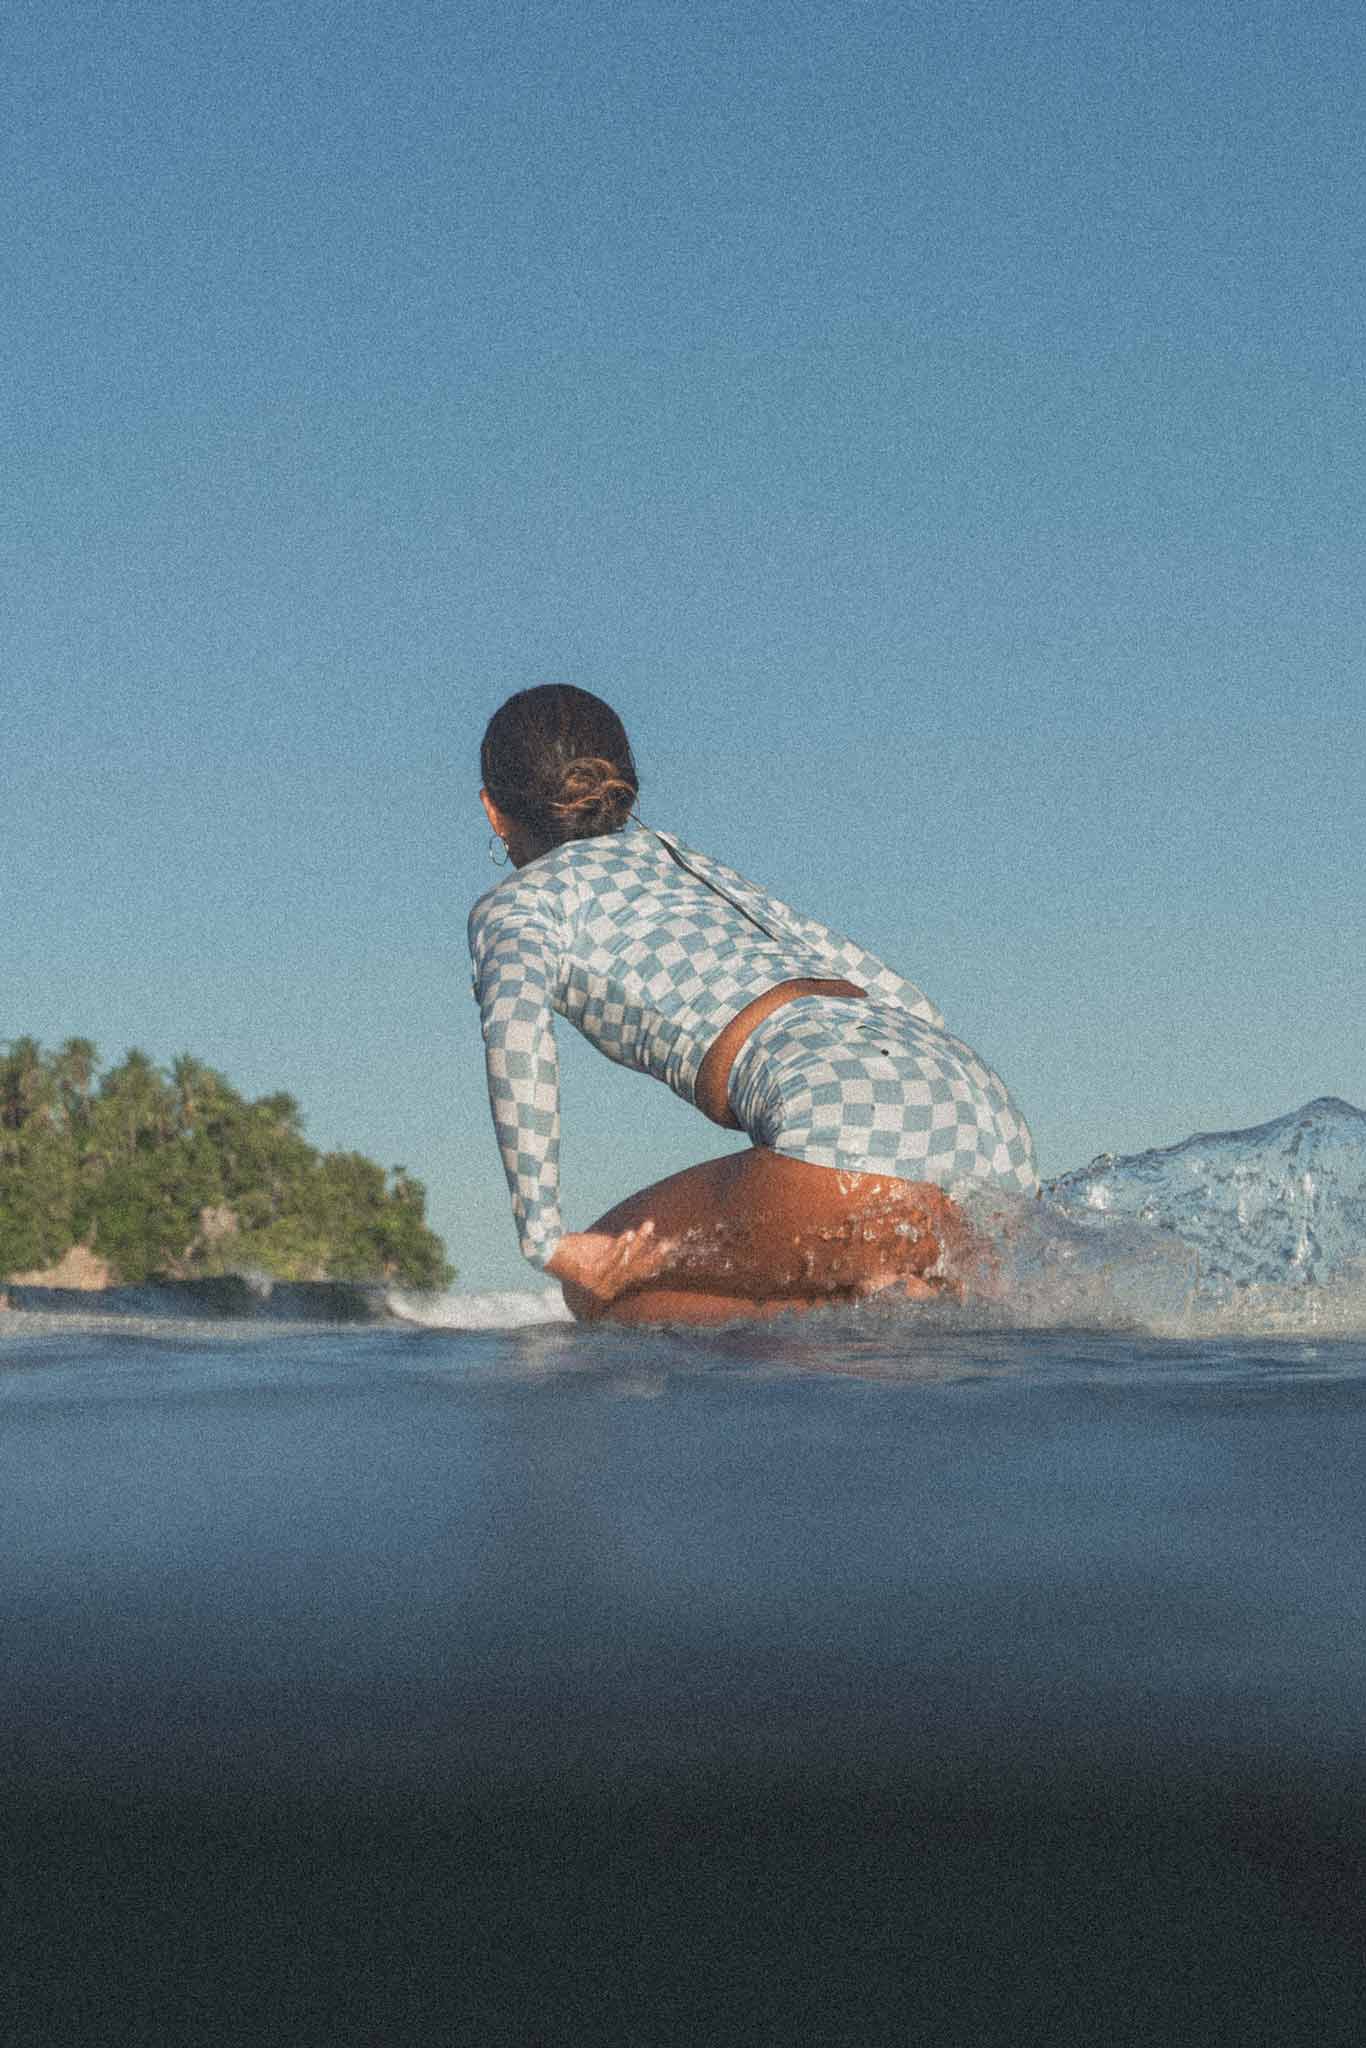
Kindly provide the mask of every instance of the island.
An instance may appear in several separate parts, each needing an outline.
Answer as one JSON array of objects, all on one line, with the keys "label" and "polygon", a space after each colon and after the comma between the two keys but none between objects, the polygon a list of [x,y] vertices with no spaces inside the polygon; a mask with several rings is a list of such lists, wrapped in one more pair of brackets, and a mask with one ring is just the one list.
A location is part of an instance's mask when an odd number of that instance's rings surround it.
[{"label": "island", "polygon": [[357,1152],[320,1152],[306,1141],[298,1101],[283,1091],[248,1100],[220,1073],[186,1053],[164,1070],[137,1048],[103,1073],[94,1043],[74,1037],[50,1054],[32,1037],[19,1037],[0,1056],[0,1283],[93,1287],[258,1270],[279,1280],[384,1280],[423,1290],[449,1286],[454,1277],[441,1240],[425,1222],[425,1187],[400,1165],[387,1170]]}]

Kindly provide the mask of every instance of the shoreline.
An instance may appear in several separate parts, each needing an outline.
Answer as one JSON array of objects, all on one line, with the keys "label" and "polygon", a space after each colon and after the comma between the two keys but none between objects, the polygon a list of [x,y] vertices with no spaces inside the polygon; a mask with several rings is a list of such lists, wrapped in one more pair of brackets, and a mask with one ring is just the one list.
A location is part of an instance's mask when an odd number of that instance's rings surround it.
[{"label": "shoreline", "polygon": [[282,1280],[263,1273],[226,1273],[189,1278],[161,1275],[133,1285],[115,1282],[104,1285],[39,1285],[17,1275],[0,1284],[0,1312],[90,1312],[179,1314],[212,1319],[262,1319],[361,1323],[398,1320],[389,1305],[389,1280]]}]

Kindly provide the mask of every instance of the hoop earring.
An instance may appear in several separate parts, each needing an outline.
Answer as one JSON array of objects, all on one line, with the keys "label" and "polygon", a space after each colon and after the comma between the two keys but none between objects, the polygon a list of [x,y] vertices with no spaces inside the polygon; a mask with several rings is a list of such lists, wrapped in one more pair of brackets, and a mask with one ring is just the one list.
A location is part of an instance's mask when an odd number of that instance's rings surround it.
[{"label": "hoop earring", "polygon": [[[489,857],[494,866],[502,867],[507,866],[509,859],[509,851],[506,842],[495,833],[490,836],[488,847]],[[501,857],[495,850],[499,845],[502,849]]]}]

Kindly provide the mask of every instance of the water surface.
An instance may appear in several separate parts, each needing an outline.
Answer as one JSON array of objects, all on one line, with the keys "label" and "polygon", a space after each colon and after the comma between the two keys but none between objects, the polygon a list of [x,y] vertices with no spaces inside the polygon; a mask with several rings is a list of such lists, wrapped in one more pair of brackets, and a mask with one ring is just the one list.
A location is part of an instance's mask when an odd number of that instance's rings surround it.
[{"label": "water surface", "polygon": [[5,1645],[14,2042],[783,2042],[1360,2041],[1366,2011],[1361,1908],[1366,1892],[1366,1340],[1030,1326],[873,1310],[719,1333],[601,1333],[548,1321],[492,1329],[19,1312],[0,1339],[0,1627]]}]

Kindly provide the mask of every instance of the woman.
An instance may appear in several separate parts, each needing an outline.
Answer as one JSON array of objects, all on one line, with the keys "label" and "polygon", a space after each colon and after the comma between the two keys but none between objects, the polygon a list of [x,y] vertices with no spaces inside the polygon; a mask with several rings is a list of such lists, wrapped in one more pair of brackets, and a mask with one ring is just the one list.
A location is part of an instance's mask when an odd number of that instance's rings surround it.
[{"label": "woman", "polygon": [[[559,1281],[576,1317],[704,1322],[770,1314],[897,1286],[918,1295],[942,1286],[969,1233],[946,1188],[969,1179],[1031,1195],[1037,1187],[1030,1133],[999,1079],[948,1031],[925,993],[863,950],[670,837],[630,822],[639,786],[630,746],[617,714],[589,692],[557,684],[512,696],[490,721],[481,750],[484,811],[516,871],[477,902],[469,926],[475,992],[481,1006],[491,1104],[523,1253]],[[753,1148],[681,1172],[625,1200],[584,1233],[562,1233],[558,1199],[558,1074],[551,1013],[563,1015],[608,1057],[658,1078],[723,1128],[746,1130]]]}]

